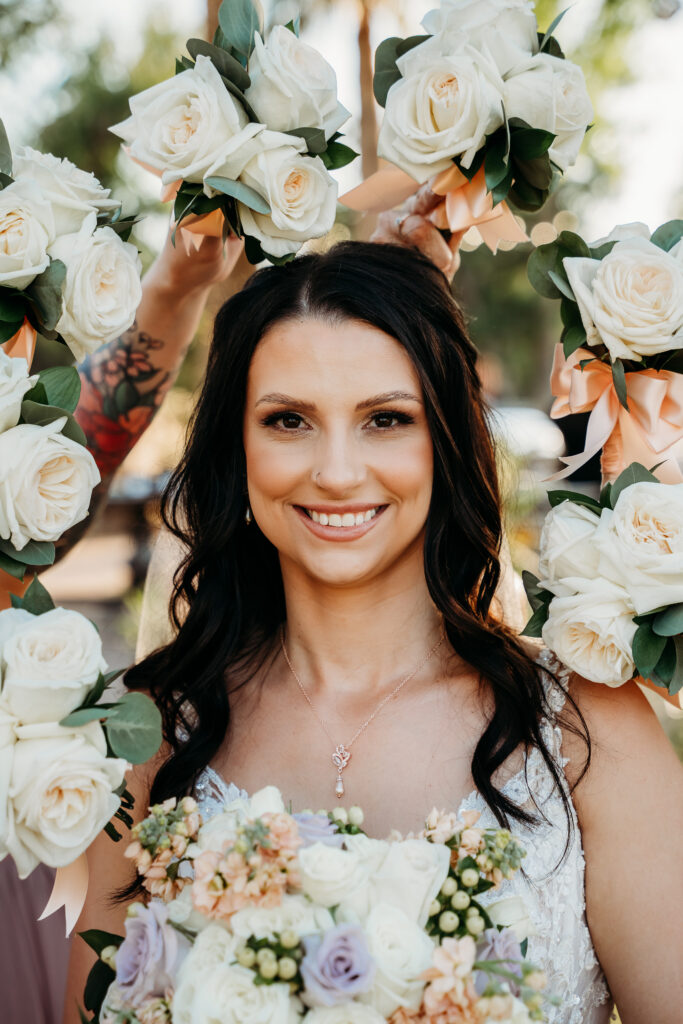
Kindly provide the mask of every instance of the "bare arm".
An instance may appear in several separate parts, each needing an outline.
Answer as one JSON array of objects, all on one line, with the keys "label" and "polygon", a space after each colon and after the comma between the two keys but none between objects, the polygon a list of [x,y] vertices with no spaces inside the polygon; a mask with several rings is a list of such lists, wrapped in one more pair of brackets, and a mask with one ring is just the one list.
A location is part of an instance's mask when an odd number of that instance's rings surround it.
[{"label": "bare arm", "polygon": [[[593,744],[593,759],[587,774],[574,793],[586,861],[586,901],[588,922],[596,949],[624,1024],[678,1024],[683,991],[683,934],[680,923],[683,912],[683,880],[677,858],[683,836],[683,772],[650,706],[635,684],[629,683],[616,690],[580,680],[572,690],[586,718]],[[571,758],[573,744],[565,741]]]}]

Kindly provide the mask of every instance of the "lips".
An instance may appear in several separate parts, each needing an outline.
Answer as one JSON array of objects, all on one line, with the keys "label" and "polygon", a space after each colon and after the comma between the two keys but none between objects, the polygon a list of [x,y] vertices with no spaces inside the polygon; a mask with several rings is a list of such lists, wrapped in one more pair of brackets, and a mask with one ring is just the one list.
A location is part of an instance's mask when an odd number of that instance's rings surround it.
[{"label": "lips", "polygon": [[315,522],[325,526],[330,526],[334,528],[347,528],[356,526],[360,526],[374,518],[382,506],[377,506],[363,511],[334,513],[320,512],[315,509],[304,508],[304,512]]},{"label": "lips", "polygon": [[319,537],[330,540],[350,540],[362,536],[375,526],[377,520],[388,506],[384,505],[372,506],[367,505],[333,511],[334,506],[313,508],[302,506],[294,506],[296,511],[309,530]]}]

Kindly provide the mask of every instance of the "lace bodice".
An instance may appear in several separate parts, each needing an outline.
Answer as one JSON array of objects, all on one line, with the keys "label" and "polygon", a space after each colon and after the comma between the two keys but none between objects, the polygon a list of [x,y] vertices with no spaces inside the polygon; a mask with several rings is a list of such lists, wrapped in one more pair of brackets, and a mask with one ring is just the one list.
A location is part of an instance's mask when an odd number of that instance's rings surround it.
[{"label": "lace bodice", "polygon": [[[547,820],[532,828],[516,821],[513,832],[526,847],[527,855],[523,863],[524,874],[518,872],[513,879],[504,881],[500,888],[480,896],[481,904],[518,895],[523,900],[536,934],[529,938],[527,957],[545,970],[549,980],[548,991],[560,997],[562,1006],[550,1009],[547,1016],[548,1024],[608,1024],[613,1005],[603,972],[597,959],[586,920],[585,905],[585,863],[577,816],[571,806],[574,829],[566,855],[559,867],[566,839],[566,818],[561,799],[540,753],[534,749],[526,759],[526,766],[505,784],[503,791],[511,800],[532,810],[534,799]],[[204,821],[218,812],[224,804],[247,794],[232,783],[226,783],[212,768],[206,768],[197,781],[195,792]],[[461,804],[459,809],[480,811],[479,825],[497,828],[497,820],[478,792],[474,790]],[[557,761],[564,766],[567,761],[561,757],[561,733],[559,727],[544,722],[544,739]],[[564,705],[564,693],[544,674],[549,705],[556,715]],[[544,650],[539,659],[541,665],[551,669],[563,683],[569,672],[556,662],[550,652]]]}]

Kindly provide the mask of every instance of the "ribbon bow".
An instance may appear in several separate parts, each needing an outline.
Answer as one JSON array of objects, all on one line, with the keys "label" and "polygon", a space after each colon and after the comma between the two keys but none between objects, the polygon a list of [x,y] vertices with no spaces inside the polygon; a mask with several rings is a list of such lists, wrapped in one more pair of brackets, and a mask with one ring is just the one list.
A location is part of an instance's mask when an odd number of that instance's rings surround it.
[{"label": "ribbon bow", "polygon": [[[625,373],[629,409],[622,406],[617,395],[610,366],[597,360],[589,350],[580,348],[566,359],[561,345],[556,345],[551,377],[551,390],[555,400],[551,413],[553,420],[570,414],[590,411],[584,451],[577,455],[562,457],[566,467],[550,479],[563,479],[585,463],[609,442],[618,429],[621,433],[621,447],[617,458],[612,457],[608,475],[615,476],[631,462],[639,461],[648,468],[655,462],[669,461],[658,472],[661,480],[672,483],[681,482],[683,478],[669,449],[683,437],[683,375],[669,371],[649,369]],[[582,368],[580,364],[583,359],[592,360]]]},{"label": "ribbon bow", "polygon": [[82,853],[73,863],[65,867],[58,867],[50,898],[38,920],[43,920],[63,906],[65,910],[66,936],[69,936],[79,917],[83,908],[87,894],[89,873],[87,857]]},{"label": "ribbon bow", "polygon": [[7,356],[26,359],[29,369],[33,358],[37,337],[37,332],[26,318],[19,330],[1,346]]}]

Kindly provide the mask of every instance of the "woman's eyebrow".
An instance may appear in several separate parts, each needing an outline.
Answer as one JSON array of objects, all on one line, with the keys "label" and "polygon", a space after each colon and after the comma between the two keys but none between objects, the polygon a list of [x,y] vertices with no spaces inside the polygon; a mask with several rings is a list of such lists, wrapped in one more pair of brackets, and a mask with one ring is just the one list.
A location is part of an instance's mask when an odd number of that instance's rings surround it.
[{"label": "woman's eyebrow", "polygon": [[[356,405],[356,412],[375,406],[395,401],[411,401],[420,403],[421,399],[412,393],[401,391],[392,391],[376,395],[364,400]],[[285,405],[308,412],[314,412],[318,409],[315,404],[280,393],[269,393],[259,398],[255,405],[272,404]]]}]

